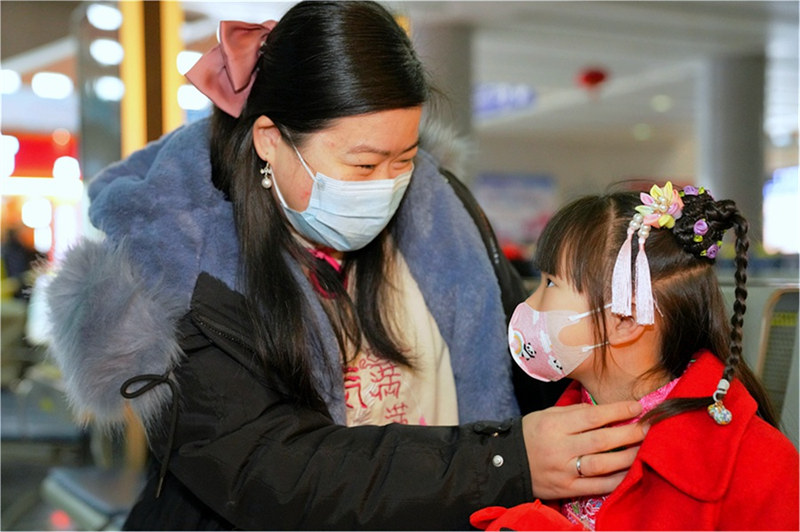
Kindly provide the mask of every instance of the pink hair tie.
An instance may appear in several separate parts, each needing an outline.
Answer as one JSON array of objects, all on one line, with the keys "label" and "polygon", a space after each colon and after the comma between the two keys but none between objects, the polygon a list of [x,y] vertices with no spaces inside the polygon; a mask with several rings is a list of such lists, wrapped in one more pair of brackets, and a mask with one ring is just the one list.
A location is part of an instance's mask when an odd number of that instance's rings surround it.
[{"label": "pink hair tie", "polygon": [[218,107],[233,117],[239,117],[255,80],[257,63],[260,55],[260,48],[277,22],[273,19],[260,24],[254,24],[238,21],[221,21],[219,31],[219,44],[203,55],[184,76]]}]

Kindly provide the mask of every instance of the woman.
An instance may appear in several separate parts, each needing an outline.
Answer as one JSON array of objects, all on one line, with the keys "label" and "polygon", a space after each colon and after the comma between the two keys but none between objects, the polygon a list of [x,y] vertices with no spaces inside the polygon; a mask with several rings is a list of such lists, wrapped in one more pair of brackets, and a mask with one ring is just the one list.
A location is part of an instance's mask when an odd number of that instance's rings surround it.
[{"label": "woman", "polygon": [[[418,127],[428,88],[421,66],[404,32],[383,8],[372,2],[312,2],[296,4],[277,24],[222,23],[220,42],[187,76],[216,103],[213,119],[183,127],[99,175],[90,186],[92,222],[107,234],[104,243],[85,243],[70,254],[48,292],[54,323],[53,348],[77,411],[91,413],[99,423],[114,424],[122,417],[125,398],[147,427],[149,446],[160,465],[128,519],[127,528],[305,528],[465,528],[472,510],[494,500],[516,503],[531,498],[607,492],[615,486],[636,452],[599,454],[641,440],[641,428],[589,430],[639,413],[636,403],[621,403],[590,413],[581,408],[535,412],[519,420],[505,343],[505,321],[498,284],[475,224],[440,173],[438,160],[420,149]],[[565,464],[584,454],[584,479]]]}]

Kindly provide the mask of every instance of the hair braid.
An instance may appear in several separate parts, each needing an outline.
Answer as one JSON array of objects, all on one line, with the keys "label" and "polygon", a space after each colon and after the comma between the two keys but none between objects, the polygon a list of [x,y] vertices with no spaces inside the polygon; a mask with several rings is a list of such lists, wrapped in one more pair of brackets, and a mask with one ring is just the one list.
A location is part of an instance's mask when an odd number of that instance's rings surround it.
[{"label": "hair braid", "polygon": [[731,325],[729,351],[723,376],[729,382],[736,374],[742,355],[742,335],[743,319],[746,309],[747,290],[746,289],[749,241],[748,236],[748,223],[732,200],[715,201],[708,192],[702,189],[696,194],[683,194],[684,207],[682,216],[676,223],[673,234],[685,251],[704,261],[713,261],[726,230],[733,228],[735,233],[735,284],[733,308],[734,312],[730,321]]},{"label": "hair braid", "polygon": [[749,241],[748,236],[749,224],[732,201],[719,201],[720,210],[727,215],[735,234],[735,253],[734,263],[736,267],[734,275],[735,283],[733,308],[734,312],[730,321],[731,328],[730,335],[730,351],[722,377],[730,382],[734,376],[743,382],[758,404],[758,413],[760,417],[772,425],[778,428],[778,417],[771,399],[757,378],[746,364],[742,362],[742,333],[743,317],[746,310],[745,302],[747,295],[746,289]]},{"label": "hair braid", "polygon": [[730,354],[723,375],[729,382],[733,377],[742,355],[742,337],[743,317],[746,311],[747,290],[746,289],[749,240],[747,235],[749,224],[741,215],[733,202],[727,202],[726,209],[730,211],[736,238],[735,245],[736,254],[734,261],[736,268],[735,275],[735,284],[733,308],[734,312],[731,319]]}]

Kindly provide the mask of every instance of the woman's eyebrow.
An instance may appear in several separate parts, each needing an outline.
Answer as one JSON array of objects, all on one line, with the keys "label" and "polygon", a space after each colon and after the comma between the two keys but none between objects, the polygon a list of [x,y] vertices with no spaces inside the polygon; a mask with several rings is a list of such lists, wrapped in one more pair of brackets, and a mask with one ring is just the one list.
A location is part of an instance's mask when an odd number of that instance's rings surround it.
[{"label": "woman's eyebrow", "polygon": [[[350,149],[347,153],[349,154],[372,153],[379,154],[377,155],[388,156],[392,154],[389,151],[380,149],[366,144],[360,144]],[[419,139],[413,144],[399,153],[405,153],[415,148],[419,145]]]}]

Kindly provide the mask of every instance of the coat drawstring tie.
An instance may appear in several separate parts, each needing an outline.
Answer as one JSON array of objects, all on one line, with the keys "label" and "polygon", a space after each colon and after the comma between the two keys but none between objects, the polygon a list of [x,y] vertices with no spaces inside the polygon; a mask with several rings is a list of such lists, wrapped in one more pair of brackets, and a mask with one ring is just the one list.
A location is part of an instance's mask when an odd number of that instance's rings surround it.
[{"label": "coat drawstring tie", "polygon": [[[144,374],[133,377],[125,381],[122,385],[120,391],[121,395],[127,399],[137,398],[160,384],[166,384],[170,387],[172,398],[172,403],[170,409],[171,420],[167,443],[167,450],[166,455],[162,458],[155,498],[159,498],[166,475],[174,441],[175,433],[177,429],[178,415],[178,397],[176,385],[169,377],[169,372],[163,375],[153,374]],[[127,390],[133,385],[140,382],[146,382],[145,385],[133,391]]]}]

